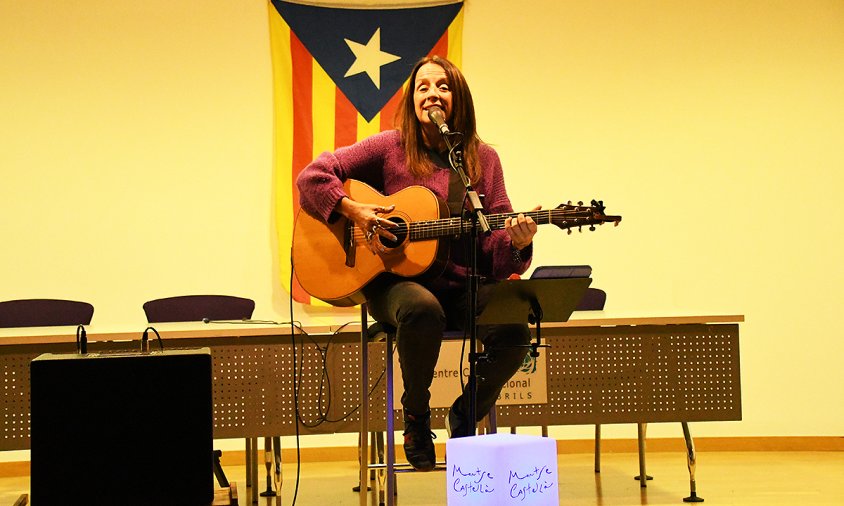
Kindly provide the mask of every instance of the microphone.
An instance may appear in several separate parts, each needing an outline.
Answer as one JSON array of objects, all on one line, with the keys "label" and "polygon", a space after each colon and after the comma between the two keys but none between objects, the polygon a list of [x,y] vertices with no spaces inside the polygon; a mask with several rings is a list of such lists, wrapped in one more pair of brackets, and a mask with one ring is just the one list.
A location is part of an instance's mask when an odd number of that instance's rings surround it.
[{"label": "microphone", "polygon": [[442,135],[448,135],[450,132],[449,128],[445,121],[445,117],[444,112],[440,107],[435,106],[428,109],[427,114],[430,121],[436,125],[440,131]]}]

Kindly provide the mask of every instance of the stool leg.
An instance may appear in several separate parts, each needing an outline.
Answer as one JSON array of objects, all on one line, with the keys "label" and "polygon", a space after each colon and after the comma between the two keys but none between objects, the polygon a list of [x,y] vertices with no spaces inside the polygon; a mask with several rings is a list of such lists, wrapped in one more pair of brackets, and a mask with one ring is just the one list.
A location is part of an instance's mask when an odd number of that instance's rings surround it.
[{"label": "stool leg", "polygon": [[[374,445],[375,443],[375,433],[372,433],[370,444],[371,449],[370,454],[370,460],[366,461],[363,457],[361,451],[362,446],[360,440],[360,434],[358,440],[358,454],[359,466],[363,466],[367,465],[369,461],[374,461],[375,457]],[[358,485],[351,487],[354,492],[361,492],[361,484],[359,480]],[[370,481],[374,479],[374,470],[370,470],[369,475],[369,479]],[[368,483],[367,485],[367,490],[369,490]]]},{"label": "stool leg", "polygon": [[[383,506],[386,483],[385,479],[386,470],[380,466],[377,470],[373,469],[370,474],[370,479],[372,479],[374,484],[375,495],[378,499],[378,504]],[[384,432],[372,432],[372,444],[373,448],[371,454],[371,460],[373,463],[384,464]]]},{"label": "stool leg", "polygon": [[369,430],[368,426],[369,410],[369,384],[368,349],[368,329],[366,304],[361,304],[361,316],[360,369],[359,383],[360,391],[360,407],[359,411],[360,419],[360,430],[359,434],[360,450],[359,483],[360,488],[359,499],[360,506],[366,506],[368,494],[367,490],[368,464],[368,444]]},{"label": "stool leg", "polygon": [[395,434],[394,419],[395,419],[393,395],[393,345],[394,335],[388,332],[386,342],[386,409],[386,430],[387,434],[386,463],[386,505],[391,506],[395,505],[395,456]]},{"label": "stool leg", "polygon": [[[379,432],[371,432],[371,441],[370,462],[382,464],[384,461],[384,442],[383,433]],[[369,476],[370,480],[376,480],[376,470],[372,469]]]}]

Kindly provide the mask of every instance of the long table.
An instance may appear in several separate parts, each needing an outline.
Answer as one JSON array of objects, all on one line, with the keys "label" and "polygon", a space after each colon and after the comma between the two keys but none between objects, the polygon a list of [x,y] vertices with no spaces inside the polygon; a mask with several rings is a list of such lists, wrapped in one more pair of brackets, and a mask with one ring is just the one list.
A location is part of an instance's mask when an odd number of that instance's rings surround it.
[{"label": "long table", "polygon": [[[548,400],[546,404],[499,406],[496,420],[499,426],[542,426],[584,424],[683,422],[718,421],[741,420],[739,326],[744,316],[732,315],[617,318],[579,318],[577,314],[569,322],[542,325],[542,338],[547,342]],[[298,401],[300,435],[359,431],[358,399],[360,343],[359,324],[341,327],[317,326],[293,329],[288,325],[199,324],[155,324],[166,347],[210,347],[213,360],[214,437],[219,439],[293,435],[296,431],[294,396]],[[4,391],[0,429],[3,433],[0,451],[29,448],[29,361],[43,353],[75,353],[75,327],[31,329],[0,329],[0,360]],[[376,407],[370,409],[370,426],[374,431],[385,426],[384,385],[380,378],[385,364],[382,344],[370,343],[370,382]],[[89,354],[140,349],[140,331],[101,331],[88,327]],[[439,428],[446,409],[433,412],[434,428]]]}]

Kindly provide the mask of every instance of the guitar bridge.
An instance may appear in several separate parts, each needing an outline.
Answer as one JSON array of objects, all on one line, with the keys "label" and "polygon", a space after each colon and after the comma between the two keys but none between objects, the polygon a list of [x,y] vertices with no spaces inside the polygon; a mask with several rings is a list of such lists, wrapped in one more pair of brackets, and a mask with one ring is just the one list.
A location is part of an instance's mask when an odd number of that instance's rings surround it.
[{"label": "guitar bridge", "polygon": [[350,221],[344,228],[345,229],[343,242],[346,256],[345,263],[346,267],[354,267],[356,259],[355,257],[356,253],[354,230],[354,222]]}]

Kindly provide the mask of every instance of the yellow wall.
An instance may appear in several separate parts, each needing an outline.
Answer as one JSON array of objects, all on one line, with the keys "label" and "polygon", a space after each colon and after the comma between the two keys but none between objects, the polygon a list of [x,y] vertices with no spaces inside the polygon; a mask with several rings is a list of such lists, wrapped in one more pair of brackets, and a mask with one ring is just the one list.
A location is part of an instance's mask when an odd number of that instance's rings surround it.
[{"label": "yellow wall", "polygon": [[[598,197],[625,219],[620,227],[569,236],[545,226],[538,237],[535,265],[591,263],[595,285],[609,292],[606,316],[686,314],[746,314],[741,330],[744,422],[699,425],[698,435],[842,435],[842,333],[837,311],[844,294],[838,205],[844,158],[844,3],[835,0],[541,1],[468,0],[465,19],[464,68],[475,96],[482,137],[497,146],[505,164],[511,197],[517,209]],[[93,302],[97,328],[143,326],[143,301],[183,293],[230,293],[256,299],[255,318],[287,320],[287,294],[278,281],[271,207],[271,85],[266,4],[260,0],[190,2],[146,1],[0,2],[0,299],[54,296]],[[295,317],[306,322],[354,320],[356,312],[297,308]]]}]

